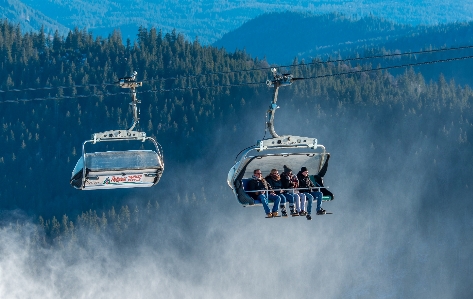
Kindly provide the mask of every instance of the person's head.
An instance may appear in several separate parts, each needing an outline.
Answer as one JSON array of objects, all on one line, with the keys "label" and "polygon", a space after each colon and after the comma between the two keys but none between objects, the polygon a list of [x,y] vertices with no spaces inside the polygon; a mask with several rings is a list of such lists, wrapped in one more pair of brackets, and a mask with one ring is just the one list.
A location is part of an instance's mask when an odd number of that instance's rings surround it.
[{"label": "person's head", "polygon": [[272,169],[270,173],[272,176],[277,176],[278,174],[278,170],[276,169]]},{"label": "person's head", "polygon": [[254,176],[259,177],[263,176],[262,175],[262,173],[260,169],[255,169],[254,172]]},{"label": "person's head", "polygon": [[288,174],[292,174],[292,169],[291,169],[285,165],[283,167],[284,173]]},{"label": "person's head", "polygon": [[301,169],[301,173],[305,176],[309,175],[308,174],[308,169],[306,167],[302,167]]}]

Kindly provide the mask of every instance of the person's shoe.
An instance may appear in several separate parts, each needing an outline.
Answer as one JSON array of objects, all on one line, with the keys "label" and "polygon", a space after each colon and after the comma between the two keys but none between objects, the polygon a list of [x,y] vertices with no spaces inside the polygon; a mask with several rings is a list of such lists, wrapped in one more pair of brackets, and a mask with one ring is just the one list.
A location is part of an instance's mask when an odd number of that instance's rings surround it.
[{"label": "person's shoe", "polygon": [[292,210],[291,213],[291,214],[293,217],[298,216],[299,216],[299,213],[296,211]]},{"label": "person's shoe", "polygon": [[320,212],[321,211],[325,213],[327,213],[325,212],[327,211],[322,208],[320,208]]},{"label": "person's shoe", "polygon": [[287,210],[283,210],[281,211],[282,217],[287,217],[288,215],[286,211]]},{"label": "person's shoe", "polygon": [[307,214],[306,217],[307,220],[312,220],[312,218],[310,214]]},{"label": "person's shoe", "polygon": [[326,213],[326,211],[321,209],[322,210],[317,211],[317,215],[325,215]]},{"label": "person's shoe", "polygon": [[266,218],[272,218],[273,217],[272,213],[268,213],[267,215],[266,213]]},{"label": "person's shoe", "polygon": [[278,216],[278,212],[276,211],[277,212],[272,212],[272,217],[277,217]]},{"label": "person's shoe", "polygon": [[299,213],[300,216],[305,216],[307,213],[304,211],[302,209]]}]

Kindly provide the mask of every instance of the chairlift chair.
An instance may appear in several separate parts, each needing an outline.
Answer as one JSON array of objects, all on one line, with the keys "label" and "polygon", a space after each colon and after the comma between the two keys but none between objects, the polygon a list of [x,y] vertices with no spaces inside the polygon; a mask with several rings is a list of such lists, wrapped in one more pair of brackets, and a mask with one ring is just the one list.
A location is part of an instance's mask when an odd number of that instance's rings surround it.
[{"label": "chairlift chair", "polygon": [[[120,79],[119,83],[121,88],[130,88],[132,93],[132,102],[129,104],[132,106],[134,121],[132,127],[127,130],[112,130],[93,134],[91,139],[84,142],[82,146],[82,154],[73,171],[70,183],[74,188],[82,190],[111,189],[121,188],[150,187],[156,185],[159,181],[164,170],[164,166],[162,149],[158,142],[152,137],[146,136],[146,132],[135,131],[132,129],[139,123],[137,103],[141,103],[136,98],[136,87],[142,86],[142,82],[135,82],[136,73],[134,71],[133,76]],[[145,149],[141,148],[122,151],[108,151],[86,152],[86,144],[96,144],[101,142],[117,142],[124,143],[128,146],[129,143],[151,143],[153,149]]]},{"label": "chairlift chair", "polygon": [[[288,135],[280,136],[275,132],[274,125],[274,115],[277,108],[280,108],[276,104],[278,93],[278,87],[291,85],[293,81],[298,79],[289,74],[279,74],[273,67],[274,80],[267,80],[267,85],[274,88],[273,98],[268,111],[268,117],[267,128],[273,137],[271,138],[260,140],[254,145],[249,147],[242,151],[237,157],[235,165],[231,168],[228,174],[227,181],[239,203],[244,206],[262,205],[259,201],[254,199],[246,193],[247,184],[252,178],[254,169],[260,169],[264,177],[270,174],[272,169],[276,169],[282,172],[284,165],[292,169],[295,175],[302,166],[309,168],[309,176],[314,182],[314,175],[318,174],[325,162],[328,154],[324,146],[318,143],[316,138]],[[324,202],[334,199],[329,196],[323,196]],[[297,191],[295,190],[285,190],[288,191]]]},{"label": "chairlift chair", "polygon": [[[252,179],[254,169],[260,169],[264,176],[269,175],[272,169],[276,169],[282,172],[284,165],[292,169],[295,175],[303,166],[308,168],[309,172],[309,177],[314,181],[313,177],[319,172],[325,161],[328,154],[323,145],[317,144],[316,138],[311,138],[289,135],[268,139],[258,141],[256,145],[250,147],[245,150],[238,156],[238,160],[228,173],[227,182],[234,194],[240,204],[244,206],[260,205],[260,201],[254,199],[246,193],[248,181]],[[322,200],[327,201],[332,200],[331,196],[324,196]],[[296,191],[291,189],[285,191]]]}]

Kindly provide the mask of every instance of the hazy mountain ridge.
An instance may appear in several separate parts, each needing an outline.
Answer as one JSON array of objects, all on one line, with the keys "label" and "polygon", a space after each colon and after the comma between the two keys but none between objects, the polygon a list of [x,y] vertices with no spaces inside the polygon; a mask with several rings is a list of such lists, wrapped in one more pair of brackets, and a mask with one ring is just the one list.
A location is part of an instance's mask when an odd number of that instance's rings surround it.
[{"label": "hazy mountain ridge", "polygon": [[[264,13],[288,11],[303,12],[322,14],[336,12],[357,18],[370,15],[385,18],[398,23],[415,25],[420,24],[434,24],[459,21],[467,21],[472,19],[473,1],[458,2],[453,0],[443,1],[434,0],[411,3],[388,1],[340,1],[336,0],[319,2],[305,0],[289,4],[278,1],[261,0],[257,1],[234,0],[226,1],[182,1],[166,0],[158,3],[150,1],[134,1],[131,6],[129,1],[122,0],[112,1],[108,0],[97,2],[90,0],[81,1],[73,0],[49,0],[40,2],[32,0],[8,0],[8,3],[25,4],[38,12],[70,29],[76,27],[91,30],[96,34],[102,35],[117,28],[121,28],[125,38],[129,36],[134,39],[133,33],[139,26],[154,27],[170,32],[173,28],[184,34],[188,40],[194,40],[196,35],[203,44],[212,43],[225,33],[237,28],[247,21]],[[21,11],[16,11],[17,18],[0,13],[0,17],[8,18],[12,20],[17,19],[21,15]],[[54,27],[46,26],[48,30],[55,31]]]},{"label": "hazy mountain ridge", "polygon": [[55,20],[49,17],[44,14],[39,10],[34,9],[27,5],[19,1],[15,0],[0,0],[0,18],[6,19],[11,22],[16,23],[20,25],[23,32],[38,31],[42,26],[46,32],[50,32],[54,33],[54,31],[58,30],[58,32],[64,36],[70,30]]},{"label": "hazy mountain ridge", "polygon": [[315,15],[290,12],[265,14],[246,23],[237,29],[224,35],[221,39],[214,43],[214,46],[226,48],[230,51],[245,49],[251,56],[261,58],[265,57],[270,62],[286,64],[296,58],[309,60],[313,57],[329,54],[345,49],[367,44],[377,45],[388,39],[393,35],[404,35],[413,30],[412,26],[396,24],[380,18],[368,17],[357,19],[352,19],[340,14]]},{"label": "hazy mountain ridge", "polygon": [[473,44],[473,22],[456,23],[426,26],[414,26],[397,24],[387,20],[374,17],[366,17],[359,19],[353,19],[340,14],[317,15],[286,12],[284,13],[273,13],[260,16],[246,23],[237,29],[226,34],[212,45],[225,48],[231,51],[237,49],[244,50],[254,57],[266,57],[268,61],[280,64],[290,63],[294,58],[309,60],[318,57],[326,57],[335,53],[340,53],[343,57],[357,54],[362,55],[368,50],[383,48],[387,50],[418,51],[422,49],[461,46]]}]

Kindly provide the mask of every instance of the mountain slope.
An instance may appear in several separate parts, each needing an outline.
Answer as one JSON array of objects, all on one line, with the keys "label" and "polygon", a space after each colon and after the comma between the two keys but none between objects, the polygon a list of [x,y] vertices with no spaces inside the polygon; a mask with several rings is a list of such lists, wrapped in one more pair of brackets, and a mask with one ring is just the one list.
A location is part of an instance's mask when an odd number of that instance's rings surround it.
[{"label": "mountain slope", "polygon": [[366,51],[373,53],[373,49],[393,51],[398,50],[403,52],[414,51],[431,47],[437,48],[444,47],[461,46],[473,44],[473,22],[465,23],[456,23],[426,26],[421,25],[415,26],[396,24],[390,21],[370,16],[359,19],[349,18],[340,14],[317,15],[287,12],[266,14],[252,20],[235,30],[226,34],[212,45],[222,47],[232,51],[236,49],[244,50],[253,57],[266,58],[269,63],[286,64],[291,63],[295,57],[309,61],[316,57],[325,57],[329,55],[354,56],[355,54],[364,55]]},{"label": "mountain slope", "polygon": [[[114,29],[120,28],[125,37],[136,38],[134,34],[139,26],[154,27],[169,32],[175,29],[185,35],[187,39],[193,40],[197,35],[201,43],[208,44],[214,42],[225,33],[237,28],[247,21],[264,13],[289,11],[322,14],[336,12],[358,17],[372,15],[388,19],[397,23],[414,25],[421,24],[434,24],[459,21],[467,21],[472,20],[473,2],[470,0],[461,2],[452,0],[425,0],[413,2],[394,2],[389,0],[379,1],[362,1],[358,0],[348,1],[333,0],[316,2],[308,0],[288,3],[281,1],[259,0],[252,1],[240,0],[199,0],[195,1],[187,0],[178,1],[174,0],[153,1],[145,0],[141,1],[105,0],[99,2],[90,0],[47,0],[43,1],[27,0],[1,0],[5,3],[13,3],[27,5],[38,14],[42,14],[70,29],[76,27],[91,30],[97,35],[106,35]],[[0,13],[0,17],[16,20],[21,18],[22,10],[17,8],[10,13]],[[39,29],[38,25],[31,28]]]},{"label": "mountain slope", "polygon": [[351,47],[358,45],[373,44],[381,43],[391,35],[403,35],[412,30],[411,26],[395,24],[386,20],[368,17],[357,20],[351,19],[339,14],[320,15],[304,14],[289,12],[284,13],[277,13],[265,14],[246,23],[238,29],[226,34],[218,41],[212,45],[219,47],[223,47],[231,51],[238,49],[243,50],[255,57],[266,57],[268,61],[282,64],[290,62],[296,56],[307,59],[321,54],[332,53],[342,48]]},{"label": "mountain slope", "polygon": [[45,31],[53,33],[57,30],[61,35],[65,35],[69,30],[63,25],[42,13],[40,10],[34,9],[18,0],[0,0],[0,18],[7,19],[11,22],[21,25],[22,30],[25,32],[32,31],[38,31],[41,27],[45,28]]}]

